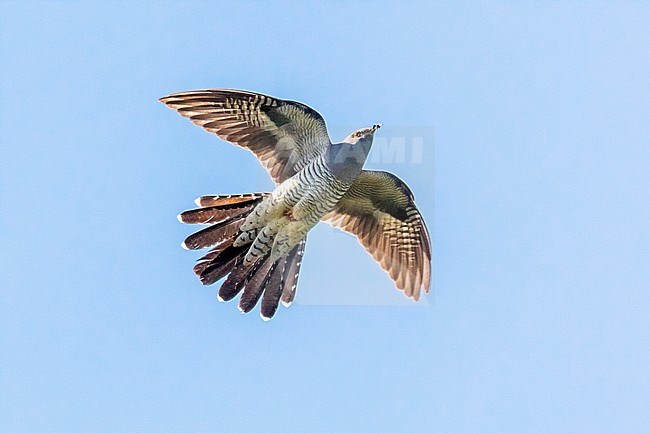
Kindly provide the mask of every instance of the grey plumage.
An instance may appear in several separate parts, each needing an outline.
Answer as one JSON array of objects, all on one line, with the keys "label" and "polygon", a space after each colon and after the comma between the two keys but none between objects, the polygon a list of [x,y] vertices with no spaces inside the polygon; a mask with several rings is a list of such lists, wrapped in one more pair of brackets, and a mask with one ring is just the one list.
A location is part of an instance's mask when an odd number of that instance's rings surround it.
[{"label": "grey plumage", "polygon": [[194,249],[216,246],[193,268],[203,283],[211,284],[228,275],[219,292],[220,300],[230,300],[241,292],[240,309],[248,313],[261,298],[261,314],[266,320],[274,315],[280,300],[287,306],[294,300],[307,234],[312,227],[322,220],[353,234],[388,273],[405,295],[417,300],[422,289],[429,291],[431,248],[426,226],[414,203],[413,194],[401,180],[389,173],[362,170],[371,147],[374,133],[381,125],[357,130],[340,143],[331,143],[324,120],[317,112],[303,104],[245,91],[216,89],[185,92],[163,97],[161,101],[198,125],[226,140],[252,151],[269,172],[277,187],[273,192],[224,196],[205,196],[197,199],[198,208],[180,213],[179,220],[186,223],[211,225],[185,239],[184,247]]}]

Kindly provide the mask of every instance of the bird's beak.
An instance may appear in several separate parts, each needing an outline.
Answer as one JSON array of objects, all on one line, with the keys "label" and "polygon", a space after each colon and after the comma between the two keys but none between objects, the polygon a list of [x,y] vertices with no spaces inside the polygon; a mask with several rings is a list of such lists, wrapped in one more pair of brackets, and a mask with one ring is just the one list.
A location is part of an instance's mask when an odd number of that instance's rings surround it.
[{"label": "bird's beak", "polygon": [[383,125],[381,124],[375,124],[370,128],[368,128],[368,130],[365,135],[371,135]]}]

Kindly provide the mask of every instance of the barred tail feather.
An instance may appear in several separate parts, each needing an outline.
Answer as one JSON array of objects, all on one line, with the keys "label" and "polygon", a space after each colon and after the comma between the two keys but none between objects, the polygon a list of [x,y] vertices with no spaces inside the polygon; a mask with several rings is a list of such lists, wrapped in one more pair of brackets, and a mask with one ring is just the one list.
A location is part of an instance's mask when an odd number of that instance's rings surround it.
[{"label": "barred tail feather", "polygon": [[242,295],[239,302],[239,309],[244,313],[250,312],[258,302],[263,292],[267,278],[276,262],[272,261],[268,256],[259,260],[248,275]]},{"label": "barred tail feather", "polygon": [[241,226],[244,222],[246,214],[244,214],[233,218],[225,220],[201,230],[187,237],[182,244],[183,248],[190,250],[206,248],[217,244],[233,236],[238,233]]},{"label": "barred tail feather", "polygon": [[286,259],[280,259],[275,263],[268,276],[265,282],[264,291],[262,299],[260,315],[263,320],[270,320],[274,315],[278,307],[284,284],[284,272],[286,263]]},{"label": "barred tail feather", "polygon": [[187,210],[178,215],[178,218],[180,222],[188,224],[215,224],[250,212],[256,204],[254,202],[249,204],[224,208],[215,206],[211,207],[204,207],[196,209]]},{"label": "barred tail feather", "polygon": [[212,196],[202,196],[196,199],[195,202],[199,207],[212,207],[235,206],[239,204],[246,204],[252,202],[259,202],[263,198],[271,194],[269,193],[249,193],[245,194],[222,195]]},{"label": "barred tail feather", "polygon": [[245,267],[240,265],[243,263],[243,256],[242,256],[236,260],[234,267],[219,289],[218,296],[219,300],[226,302],[231,300],[241,292],[244,287],[246,280],[246,278],[252,267]]},{"label": "barred tail feather", "polygon": [[286,259],[286,263],[283,278],[283,284],[281,296],[282,302],[285,307],[289,307],[295,298],[300,270],[307,239],[305,238],[290,252]]}]

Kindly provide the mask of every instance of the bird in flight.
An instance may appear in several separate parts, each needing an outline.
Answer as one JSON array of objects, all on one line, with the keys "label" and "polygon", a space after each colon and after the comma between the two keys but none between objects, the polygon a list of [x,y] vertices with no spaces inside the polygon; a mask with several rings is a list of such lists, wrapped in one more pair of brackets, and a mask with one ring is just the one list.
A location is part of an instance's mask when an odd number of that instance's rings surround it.
[{"label": "bird in flight", "polygon": [[199,208],[184,211],[178,217],[181,222],[189,224],[204,224],[208,226],[187,237],[182,245],[189,250],[213,248],[194,265],[194,271],[204,285],[212,284],[227,276],[218,293],[219,301],[229,301],[241,293],[239,308],[243,313],[250,312],[261,299],[260,316],[266,320],[272,318],[281,302],[288,307],[294,299],[308,232],[321,220],[355,236],[407,297],[417,301],[422,290],[429,292],[431,267],[431,245],[426,225],[414,202],[414,196],[406,184],[389,172],[362,170],[380,124],[356,130],[338,144],[330,140],[323,117],[313,109],[301,103],[246,91],[223,89],[210,89],[177,93],[160,98],[161,102],[222,139],[251,151],[268,171],[277,186],[272,192],[227,195],[203,196],[195,200]]}]

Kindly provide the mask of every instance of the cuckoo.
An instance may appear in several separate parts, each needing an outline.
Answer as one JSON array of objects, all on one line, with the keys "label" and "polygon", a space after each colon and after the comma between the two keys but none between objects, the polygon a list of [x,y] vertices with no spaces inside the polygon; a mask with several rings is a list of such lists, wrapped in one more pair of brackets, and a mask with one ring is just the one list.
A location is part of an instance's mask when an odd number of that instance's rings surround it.
[{"label": "cuckoo", "polygon": [[357,237],[363,246],[388,274],[405,296],[417,301],[422,290],[428,293],[431,276],[431,246],[427,227],[414,202],[414,195],[404,182],[392,173],[362,169],[380,124],[354,131],[340,143],[331,142],[323,117],[313,109],[301,103],[241,90],[210,89],[177,93],[161,98],[161,102],[222,139],[251,151],[268,171],[276,186],[272,192],[207,196],[196,198],[197,208],[182,212],[177,218],[183,223],[208,225],[185,239],[182,246],[189,250],[211,248],[193,268],[202,283],[208,285],[225,278],[218,292],[219,301],[229,301],[240,293],[239,308],[245,314],[261,301],[260,314],[265,321],[274,316],[280,302],[288,307],[294,299],[308,232],[321,220]]}]

